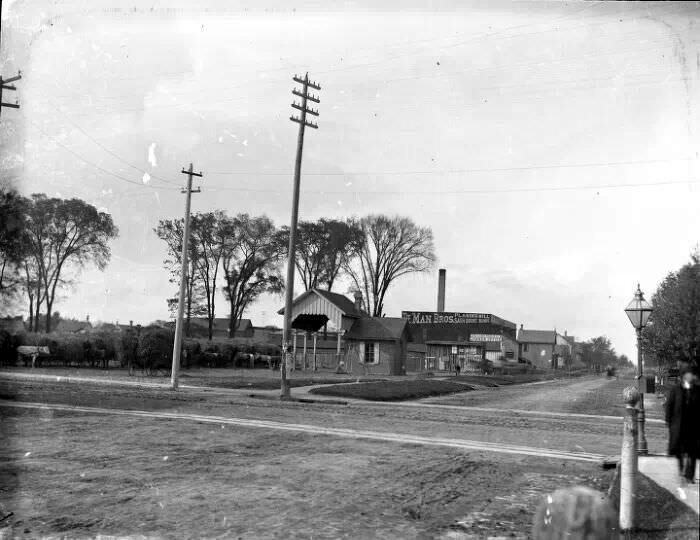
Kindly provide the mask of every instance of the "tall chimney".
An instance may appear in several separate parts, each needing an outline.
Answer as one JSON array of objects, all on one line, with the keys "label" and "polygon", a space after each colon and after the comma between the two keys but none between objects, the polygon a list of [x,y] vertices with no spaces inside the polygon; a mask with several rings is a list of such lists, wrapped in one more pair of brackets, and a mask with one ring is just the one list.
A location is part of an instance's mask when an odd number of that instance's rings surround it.
[{"label": "tall chimney", "polygon": [[359,291],[355,291],[354,294],[355,306],[358,311],[361,311],[362,307],[362,293]]},{"label": "tall chimney", "polygon": [[445,312],[445,291],[446,273],[446,269],[439,269],[438,297],[437,308],[437,312]]}]

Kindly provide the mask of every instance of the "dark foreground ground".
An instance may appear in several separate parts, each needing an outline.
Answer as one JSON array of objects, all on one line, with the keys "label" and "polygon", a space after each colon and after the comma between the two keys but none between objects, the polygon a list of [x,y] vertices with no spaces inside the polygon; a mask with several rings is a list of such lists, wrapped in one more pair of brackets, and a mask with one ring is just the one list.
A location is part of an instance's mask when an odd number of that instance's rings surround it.
[{"label": "dark foreground ground", "polygon": [[415,446],[173,421],[31,411],[1,408],[3,437],[13,443],[0,449],[0,514],[15,513],[6,522],[9,534],[34,538],[49,535],[65,535],[71,538],[99,535],[140,535],[174,538],[217,537],[248,538],[436,538],[451,530],[480,534],[527,535],[536,506],[549,490],[576,483],[606,490],[612,475],[593,464],[550,462],[538,458],[462,452]]},{"label": "dark foreground ground", "polygon": [[[535,507],[551,490],[580,483],[606,492],[614,474],[592,463],[480,451],[471,451],[181,420],[15,408],[6,404],[29,401],[111,408],[183,412],[354,429],[367,429],[518,444],[566,450],[611,453],[619,451],[620,426],[614,419],[552,418],[502,412],[449,410],[366,403],[343,406],[325,404],[289,403],[197,389],[173,391],[47,382],[0,381],[0,439],[0,519],[9,514],[0,536],[81,538],[102,535],[167,538],[485,538],[489,536],[528,538]],[[625,381],[588,379],[475,391],[439,399],[475,398],[479,406],[496,408],[548,402],[550,411],[577,401],[580,411],[611,410]],[[641,501],[649,529],[638,538],[697,538],[696,517],[661,489],[649,484]],[[650,449],[663,449],[664,431],[659,424],[649,426]]]}]

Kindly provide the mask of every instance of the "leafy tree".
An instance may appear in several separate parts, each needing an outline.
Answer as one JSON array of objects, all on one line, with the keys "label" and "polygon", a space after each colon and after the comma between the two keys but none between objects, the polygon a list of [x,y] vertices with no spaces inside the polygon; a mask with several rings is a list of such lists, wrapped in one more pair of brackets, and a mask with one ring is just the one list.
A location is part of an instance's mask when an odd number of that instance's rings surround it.
[{"label": "leafy tree", "polygon": [[110,258],[109,241],[118,235],[118,230],[109,214],[99,211],[93,206],[80,199],[69,199],[49,198],[42,194],[33,194],[28,212],[26,241],[28,252],[37,267],[40,286],[46,308],[46,332],[51,332],[51,317],[58,287],[68,283],[63,276],[66,269],[75,271],[90,263],[94,264],[101,270],[105,268]]},{"label": "leafy tree", "polygon": [[[323,287],[330,291],[350,259],[361,247],[363,234],[358,224],[353,220],[342,221],[321,218],[318,222],[302,222],[298,224],[295,254],[295,265],[306,290]],[[282,228],[281,239],[286,254],[288,252],[289,234],[289,227]]]},{"label": "leafy tree", "polygon": [[281,236],[267,216],[251,217],[247,214],[239,214],[234,218],[225,220],[222,226],[222,234],[225,239],[222,260],[225,285],[223,289],[230,308],[229,321],[229,333],[233,335],[246,308],[263,293],[280,293],[283,289],[283,283],[279,268],[282,246]]},{"label": "leafy tree", "polygon": [[16,299],[21,288],[22,282],[21,274],[22,262],[26,256],[26,248],[25,237],[28,200],[10,188],[0,187],[0,298],[5,306],[9,306],[12,301]]},{"label": "leafy tree", "polygon": [[394,281],[404,275],[415,272],[424,272],[431,268],[435,260],[433,236],[431,229],[417,226],[409,217],[389,217],[381,215],[370,215],[360,220],[359,224],[363,237],[359,247],[352,257],[345,264],[345,268],[357,289],[361,292],[366,309],[376,317],[383,316],[384,302],[387,292]]},{"label": "leafy tree", "polygon": [[[197,246],[190,242],[188,248],[188,264],[185,279],[185,304],[184,308],[185,318],[185,336],[191,336],[191,318],[207,315],[207,309],[205,303],[203,288],[201,284],[200,275],[197,270],[198,258]],[[182,245],[184,234],[184,218],[173,220],[160,220],[158,225],[154,230],[158,237],[167,244],[167,254],[163,264],[170,274],[169,282],[179,286],[182,260]],[[174,317],[177,312],[180,295],[167,299],[168,308]]]},{"label": "leafy tree", "polygon": [[649,323],[643,332],[643,349],[646,354],[655,356],[660,366],[666,366],[681,362],[697,365],[700,352],[700,252],[696,251],[691,255],[691,260],[677,271],[669,273],[657,289],[652,298],[653,311]]},{"label": "leafy tree", "polygon": [[582,359],[585,365],[591,370],[598,371],[606,366],[620,366],[621,362],[610,341],[606,336],[599,336],[582,343],[581,344]]}]

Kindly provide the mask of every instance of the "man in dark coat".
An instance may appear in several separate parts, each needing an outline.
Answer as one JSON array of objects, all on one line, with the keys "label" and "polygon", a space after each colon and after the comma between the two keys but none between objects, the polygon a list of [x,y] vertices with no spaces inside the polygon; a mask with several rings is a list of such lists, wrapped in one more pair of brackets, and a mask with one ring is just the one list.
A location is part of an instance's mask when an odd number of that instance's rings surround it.
[{"label": "man in dark coat", "polygon": [[678,458],[680,473],[689,482],[693,482],[694,478],[696,461],[700,452],[700,391],[697,385],[695,372],[688,367],[682,369],[682,374],[679,384],[670,390],[666,404],[666,422],[669,427],[669,441],[668,454]]}]

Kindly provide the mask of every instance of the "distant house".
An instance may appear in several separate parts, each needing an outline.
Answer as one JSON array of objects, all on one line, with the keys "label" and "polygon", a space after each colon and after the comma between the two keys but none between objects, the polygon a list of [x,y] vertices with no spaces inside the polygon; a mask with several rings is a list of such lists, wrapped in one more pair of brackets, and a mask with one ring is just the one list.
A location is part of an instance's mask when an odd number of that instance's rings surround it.
[{"label": "distant house", "polygon": [[[253,337],[254,332],[252,323],[250,319],[241,319],[238,324],[234,336],[230,336],[229,327],[230,329],[230,320],[227,316],[226,318],[214,318],[212,326],[212,337],[217,338],[242,337],[243,338]],[[208,318],[204,317],[194,317],[190,319],[190,337],[200,337],[208,338]]]},{"label": "distant house", "polygon": [[13,335],[19,334],[25,332],[25,327],[22,315],[20,316],[13,317],[7,316],[9,317],[0,318],[0,329]]},{"label": "distant house", "polygon": [[556,368],[555,361],[555,349],[557,342],[555,330],[534,330],[524,329],[521,324],[517,339],[519,343],[519,358],[532,364],[533,366],[544,369]]},{"label": "distant house", "polygon": [[55,331],[61,333],[84,334],[88,332],[93,328],[92,324],[88,321],[66,320],[61,319],[56,326]]},{"label": "distant house", "polygon": [[546,369],[558,369],[579,362],[581,358],[581,348],[577,345],[573,336],[568,336],[566,330],[563,335],[554,330],[527,330],[521,326],[518,336],[520,358],[539,368]]}]

